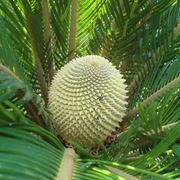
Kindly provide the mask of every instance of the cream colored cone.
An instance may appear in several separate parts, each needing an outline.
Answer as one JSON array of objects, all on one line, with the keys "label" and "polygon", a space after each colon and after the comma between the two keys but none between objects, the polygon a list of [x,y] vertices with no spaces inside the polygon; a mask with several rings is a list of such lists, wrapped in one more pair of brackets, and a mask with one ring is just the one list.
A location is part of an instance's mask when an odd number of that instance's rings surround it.
[{"label": "cream colored cone", "polygon": [[66,141],[72,140],[77,142],[81,144],[82,146],[91,147],[95,145],[97,139],[101,141],[105,140],[107,136],[111,134],[111,132],[115,130],[115,127],[119,126],[118,123],[121,122],[123,117],[125,113],[127,103],[126,98],[127,91],[126,88],[125,81],[122,76],[116,68],[106,59],[102,57],[93,55],[83,57],[74,59],[71,61],[58,71],[53,80],[49,92],[49,109],[52,114],[52,122],[58,134],[62,136]]}]

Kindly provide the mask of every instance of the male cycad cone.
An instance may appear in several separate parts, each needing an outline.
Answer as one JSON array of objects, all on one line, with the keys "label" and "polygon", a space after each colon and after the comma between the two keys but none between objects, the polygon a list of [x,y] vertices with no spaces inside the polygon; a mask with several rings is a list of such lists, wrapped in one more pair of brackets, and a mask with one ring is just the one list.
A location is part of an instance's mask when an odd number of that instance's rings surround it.
[{"label": "male cycad cone", "polygon": [[74,141],[82,145],[82,146],[91,147],[97,144],[97,140],[102,141],[114,131],[116,126],[117,128],[125,113],[127,101],[125,80],[116,68],[106,59],[102,57],[93,55],[83,57],[74,59],[67,64],[58,71],[53,80],[49,92],[49,109],[52,115],[52,122],[58,134],[68,142],[69,140]]}]

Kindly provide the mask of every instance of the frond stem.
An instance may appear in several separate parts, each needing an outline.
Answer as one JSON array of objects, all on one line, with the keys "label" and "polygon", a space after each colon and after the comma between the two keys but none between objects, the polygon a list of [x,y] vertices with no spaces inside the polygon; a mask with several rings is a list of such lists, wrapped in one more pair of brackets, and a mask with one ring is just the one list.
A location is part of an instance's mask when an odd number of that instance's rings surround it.
[{"label": "frond stem", "polygon": [[76,26],[77,22],[76,24],[77,18],[78,2],[78,0],[72,0],[71,11],[71,20],[70,25],[69,40],[69,49],[68,47],[69,60],[73,59],[75,56],[76,40]]},{"label": "frond stem", "polygon": [[107,169],[113,173],[114,173],[124,178],[125,179],[138,180],[138,178],[136,178],[136,177],[126,173],[126,172],[123,171],[114,167],[109,166],[105,166]]},{"label": "frond stem", "polygon": [[54,75],[53,58],[52,54],[51,41],[51,35],[50,22],[49,11],[48,4],[48,0],[42,0],[41,5],[42,3],[42,18],[44,26],[43,32],[44,30],[43,36],[44,34],[45,48],[48,55],[46,58],[48,59],[49,69],[48,68],[49,76],[49,80],[51,81]]},{"label": "frond stem", "polygon": [[[151,102],[155,100],[159,97],[162,96],[162,95],[170,90],[175,86],[179,84],[180,84],[180,76],[179,76],[173,80],[157,91],[151,95],[146,99],[142,102],[142,106],[145,107],[147,107]],[[124,121],[129,120],[133,117],[138,113],[138,109],[139,108],[135,107],[130,111],[129,111],[127,115],[126,115],[124,119],[126,120]]]},{"label": "frond stem", "polygon": [[32,51],[35,59],[37,72],[37,78],[39,82],[41,89],[44,101],[45,101],[45,104],[47,104],[48,100],[48,88],[45,80],[44,73],[41,62],[40,61],[37,50],[35,44],[34,40],[33,40],[32,36],[30,36],[32,48]]},{"label": "frond stem", "polygon": [[64,152],[63,158],[62,158],[59,170],[57,175],[56,180],[72,180],[73,171],[74,167],[74,163],[76,156],[76,155],[75,151],[71,148],[66,148]]},{"label": "frond stem", "polygon": [[20,80],[18,76],[5,66],[0,63],[0,71],[2,71],[12,77],[17,80]]}]

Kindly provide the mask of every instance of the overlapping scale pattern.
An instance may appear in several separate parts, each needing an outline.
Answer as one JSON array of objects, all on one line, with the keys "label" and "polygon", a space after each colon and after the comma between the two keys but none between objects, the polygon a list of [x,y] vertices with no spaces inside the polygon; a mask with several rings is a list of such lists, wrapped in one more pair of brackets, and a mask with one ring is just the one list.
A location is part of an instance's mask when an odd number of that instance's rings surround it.
[{"label": "overlapping scale pattern", "polygon": [[49,103],[48,107],[52,115],[53,124],[58,134],[59,134],[67,141],[72,140],[77,142],[86,147],[91,147],[95,145],[97,141],[97,139],[101,141],[105,140],[107,136],[111,134],[111,132],[115,130],[125,113],[127,101],[125,81],[122,76],[108,60],[102,57],[93,55],[83,57],[74,59],[58,71],[53,80],[49,92]]}]

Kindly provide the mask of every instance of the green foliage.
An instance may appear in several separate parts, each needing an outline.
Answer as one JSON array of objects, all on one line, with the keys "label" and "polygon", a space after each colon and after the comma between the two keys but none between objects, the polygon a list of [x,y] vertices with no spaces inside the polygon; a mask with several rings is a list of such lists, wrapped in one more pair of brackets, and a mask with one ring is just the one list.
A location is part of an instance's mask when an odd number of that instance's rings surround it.
[{"label": "green foliage", "polygon": [[[180,175],[180,148],[179,144],[180,136],[180,87],[178,83],[171,86],[172,81],[180,79],[180,25],[179,20],[180,1],[174,0],[118,0],[114,1],[106,0],[78,0],[76,25],[77,29],[73,40],[77,46],[74,50],[76,57],[88,54],[96,54],[106,57],[123,73],[128,85],[129,95],[129,102],[127,116],[122,124],[116,139],[109,145],[98,142],[100,146],[90,150],[72,142],[78,155],[74,162],[73,179],[100,180],[105,179],[109,180],[113,179],[178,179]],[[48,87],[56,70],[60,68],[69,61],[69,30],[71,25],[72,1],[68,0],[1,0],[0,5],[0,179],[44,179],[56,179],[59,168],[63,158],[66,145],[61,138],[56,136],[49,121],[50,113],[45,109],[48,101]],[[136,111],[132,116],[128,116],[132,112],[134,107]],[[97,155],[91,154],[97,151]]]},{"label": "green foliage", "polygon": [[[14,178],[21,179],[52,179],[56,176],[56,172],[58,165],[58,161],[60,161],[62,156],[62,151],[59,149],[63,150],[63,146],[59,143],[57,139],[47,132],[44,133],[43,136],[39,136],[42,132],[42,130],[35,126],[27,126],[27,130],[25,126],[13,126],[9,127],[1,127],[0,130],[1,137],[0,138],[1,142],[0,155],[0,163],[3,168],[0,168],[0,174],[1,179],[10,179]],[[44,140],[42,138],[48,139],[48,143]],[[58,147],[59,148],[55,148],[55,142]],[[51,146],[50,142],[53,144]],[[33,134],[30,132],[34,132]]]},{"label": "green foliage", "polygon": [[[173,149],[174,145],[176,148],[176,143],[179,142],[180,134],[179,130],[180,130],[179,124],[180,116],[180,101],[179,103],[180,94],[179,87],[175,87],[172,91],[168,93],[162,98],[158,101],[152,102],[145,110],[140,103],[138,106],[139,111],[139,115],[132,122],[129,128],[119,136],[113,144],[108,148],[109,159],[116,161],[119,159],[119,161],[127,163],[136,167],[139,167],[145,170],[149,169],[153,172],[163,173],[167,172],[166,177],[172,178],[170,176],[176,177],[179,173],[178,169],[175,167],[179,166],[180,160]],[[172,152],[168,155],[168,151]],[[103,158],[103,160],[106,156],[106,153]]]},{"label": "green foliage", "polygon": [[[1,136],[0,137],[1,144],[0,151],[0,164],[2,168],[0,168],[0,178],[5,179],[10,179],[14,178],[23,179],[40,179],[38,180],[47,179],[55,179],[58,172],[59,166],[62,160],[64,151],[64,147],[57,138],[57,137],[45,130],[41,128],[36,125],[31,125],[16,124],[9,126],[1,126],[0,131]],[[79,157],[75,163],[75,169],[74,171],[73,180],[79,179],[92,179],[99,180],[103,178],[110,180],[119,179],[120,177],[118,175],[114,174],[102,167],[102,163],[97,160],[98,164],[92,163],[91,160],[82,161]]]}]

